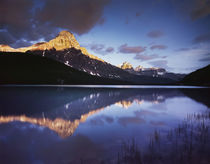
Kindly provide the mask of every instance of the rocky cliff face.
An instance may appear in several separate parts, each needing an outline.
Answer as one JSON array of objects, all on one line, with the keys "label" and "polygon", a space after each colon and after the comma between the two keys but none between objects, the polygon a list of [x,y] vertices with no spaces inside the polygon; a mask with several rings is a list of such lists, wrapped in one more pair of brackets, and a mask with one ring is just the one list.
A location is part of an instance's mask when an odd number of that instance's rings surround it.
[{"label": "rocky cliff face", "polygon": [[143,68],[143,66],[140,66],[140,65],[136,67],[135,70],[136,71],[141,71]]},{"label": "rocky cliff face", "polygon": [[125,70],[129,69],[133,69],[133,67],[130,63],[126,62],[124,62],[121,66],[121,68]]},{"label": "rocky cliff face", "polygon": [[43,42],[37,43],[29,47],[25,47],[16,49],[16,50],[21,52],[25,52],[29,50],[31,51],[40,50],[46,50],[57,49],[55,50],[59,51],[74,47],[74,48],[79,49],[80,49],[80,46],[73,34],[67,31],[64,31],[60,32],[58,36],[57,36],[53,39],[48,42]]},{"label": "rocky cliff face", "polygon": [[14,52],[17,51],[13,48],[7,45],[0,45],[0,51],[5,52]]},{"label": "rocky cliff face", "polygon": [[24,47],[15,49],[7,45],[0,45],[0,51],[7,52],[18,52],[35,51],[42,51],[55,49],[57,51],[62,51],[68,49],[74,48],[81,51],[84,55],[89,56],[90,58],[98,60],[103,61],[103,60],[93,55],[88,53],[88,52],[84,47],[80,47],[80,46],[73,34],[67,31],[61,31],[58,36],[57,36],[53,39],[48,42],[43,42],[37,43],[33,45],[28,47]]}]

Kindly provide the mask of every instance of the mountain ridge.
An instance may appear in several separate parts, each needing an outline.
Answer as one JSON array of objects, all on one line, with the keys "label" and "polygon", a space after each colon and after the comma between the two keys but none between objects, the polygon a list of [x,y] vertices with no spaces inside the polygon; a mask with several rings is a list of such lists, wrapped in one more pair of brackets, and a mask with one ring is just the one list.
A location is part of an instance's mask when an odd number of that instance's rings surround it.
[{"label": "mountain ridge", "polygon": [[36,51],[42,51],[56,49],[56,51],[61,51],[66,49],[73,48],[80,50],[83,54],[88,56],[91,58],[104,62],[104,60],[100,59],[100,58],[89,53],[88,52],[86,49],[86,48],[80,46],[74,35],[71,32],[67,31],[62,31],[53,39],[52,39],[48,42],[39,42],[27,47],[23,47],[15,49],[7,45],[0,45],[0,51],[5,52],[19,52]]},{"label": "mountain ridge", "polygon": [[210,86],[210,64],[206,66],[197,70],[192,72],[186,76],[185,76],[183,80],[180,81],[180,84],[189,85],[197,85]]},{"label": "mountain ridge", "polygon": [[58,61],[48,58],[35,55],[31,55],[27,53],[15,52],[0,52],[0,78],[1,76],[0,84],[130,84],[127,82],[114,79],[110,79],[91,75],[85,72],[83,72],[68,66]]},{"label": "mountain ridge", "polygon": [[123,62],[123,64],[118,66],[120,67],[118,68],[120,68],[132,74],[139,75],[154,77],[158,77],[169,78],[176,81],[180,81],[182,79],[187,75],[185,74],[175,73],[169,72],[165,69],[164,68],[156,67],[144,68],[144,67],[140,65],[135,68],[128,62]]}]

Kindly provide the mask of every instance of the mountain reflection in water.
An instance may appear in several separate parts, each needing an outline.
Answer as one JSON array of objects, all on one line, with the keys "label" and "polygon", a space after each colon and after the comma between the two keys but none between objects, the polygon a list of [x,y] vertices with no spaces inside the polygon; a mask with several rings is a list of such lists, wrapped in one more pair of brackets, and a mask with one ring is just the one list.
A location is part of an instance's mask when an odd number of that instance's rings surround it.
[{"label": "mountain reflection in water", "polygon": [[[169,98],[185,96],[183,90],[189,94],[189,89],[157,89],[152,88],[148,89],[121,89],[117,88],[109,89],[104,89],[96,88],[98,89],[88,88],[18,88],[5,88],[1,88],[0,101],[0,109],[1,114],[0,119],[0,123],[7,123],[15,121],[26,122],[37,125],[46,127],[54,131],[63,138],[67,137],[72,135],[81,122],[85,122],[88,117],[102,110],[108,106],[115,104],[126,109],[131,106],[134,102],[140,105],[146,102],[157,104],[164,101]],[[195,89],[200,93],[205,94],[204,89]],[[192,95],[196,95],[194,91]]]},{"label": "mountain reflection in water", "polygon": [[175,127],[190,114],[206,112],[210,108],[208,92],[209,94],[209,88],[178,88],[96,88],[82,88],[60,87],[0,87],[0,160],[4,163],[13,163],[17,159],[22,163],[82,163],[81,159],[86,161],[86,163],[99,163],[105,159],[110,163],[116,157],[123,140],[135,138],[138,145],[145,146],[155,129],[164,134],[167,130]]},{"label": "mountain reflection in water", "polygon": [[46,127],[56,132],[60,137],[65,138],[73,134],[75,130],[81,122],[85,122],[88,116],[92,115],[97,112],[103,109],[103,108],[101,109],[97,109],[89,112],[89,113],[81,115],[81,117],[80,119],[76,119],[73,121],[71,121],[65,120],[61,118],[57,118],[53,120],[43,117],[44,118],[38,118],[28,117],[24,115],[18,116],[0,116],[0,124],[3,123],[7,123],[15,121],[25,122],[37,125]]}]

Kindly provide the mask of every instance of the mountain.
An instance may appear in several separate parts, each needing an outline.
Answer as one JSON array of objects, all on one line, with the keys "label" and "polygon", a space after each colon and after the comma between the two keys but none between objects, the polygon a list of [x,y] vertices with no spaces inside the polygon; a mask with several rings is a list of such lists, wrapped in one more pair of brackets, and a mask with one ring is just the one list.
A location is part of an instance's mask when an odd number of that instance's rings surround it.
[{"label": "mountain", "polygon": [[1,46],[0,44],[0,51],[3,52],[16,52],[17,50],[7,45],[2,44]]},{"label": "mountain", "polygon": [[191,73],[186,76],[185,77],[184,79],[180,81],[180,84],[189,85],[199,85],[210,86],[210,65],[209,65],[205,67],[197,70]]},{"label": "mountain", "polygon": [[130,63],[126,62],[125,62],[121,65],[121,69],[128,70],[133,70],[133,67]]},{"label": "mountain", "polygon": [[13,52],[20,52],[28,54],[48,58],[58,61],[65,64],[67,66],[75,69],[82,72],[85,72],[96,77],[101,77],[106,79],[110,79],[120,81],[128,82],[131,84],[170,84],[174,83],[174,80],[168,78],[158,77],[153,77],[142,75],[134,74],[122,69],[110,64],[99,58],[91,54],[89,54],[85,48],[80,46],[73,34],[67,31],[62,31],[53,39],[48,42],[43,42],[32,45],[32,46],[15,49],[5,45],[0,45],[0,51]]},{"label": "mountain", "polygon": [[169,72],[168,72],[163,68],[152,67],[150,68],[143,68],[145,67],[138,65],[140,66],[138,66],[134,69],[132,65],[130,63],[126,62],[125,62],[119,67],[122,69],[128,71],[128,72],[136,75],[140,75],[154,77],[159,77],[171,79],[175,81],[180,81],[182,79],[187,75],[185,74],[180,74]]},{"label": "mountain", "polygon": [[88,56],[91,58],[96,59],[102,61],[104,61],[103,60],[93,55],[89,54],[85,48],[80,46],[73,34],[67,31],[61,31],[58,36],[57,36],[53,39],[48,42],[40,42],[28,47],[24,47],[15,49],[7,45],[0,45],[0,51],[3,52],[19,52],[36,51],[42,51],[56,49],[57,51],[61,51],[67,49],[74,48],[81,51],[84,55]]},{"label": "mountain", "polygon": [[14,52],[0,52],[0,84],[129,84],[125,82],[113,79],[109,79],[101,77],[89,75],[90,74],[77,70],[57,61],[47,58],[26,53]]}]

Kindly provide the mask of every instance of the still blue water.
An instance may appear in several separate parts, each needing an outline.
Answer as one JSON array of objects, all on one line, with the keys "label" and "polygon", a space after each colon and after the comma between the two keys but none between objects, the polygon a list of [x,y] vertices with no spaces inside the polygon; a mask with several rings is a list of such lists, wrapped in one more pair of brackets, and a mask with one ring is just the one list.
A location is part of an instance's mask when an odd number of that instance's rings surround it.
[{"label": "still blue water", "polygon": [[193,87],[174,87],[167,86],[163,87],[155,86],[133,86],[76,86],[78,87],[68,86],[5,86],[0,88],[0,160],[4,163],[16,163],[15,161],[22,163],[81,163],[82,159],[88,163],[99,163],[104,160],[110,163],[116,158],[117,154],[120,150],[122,143],[134,139],[142,151],[146,148],[152,135],[156,129],[162,134],[167,133],[168,130],[176,127],[191,114],[204,113],[210,110],[209,92],[209,88]]}]

